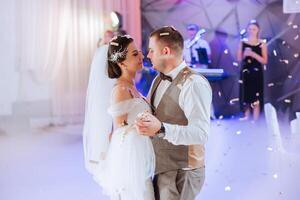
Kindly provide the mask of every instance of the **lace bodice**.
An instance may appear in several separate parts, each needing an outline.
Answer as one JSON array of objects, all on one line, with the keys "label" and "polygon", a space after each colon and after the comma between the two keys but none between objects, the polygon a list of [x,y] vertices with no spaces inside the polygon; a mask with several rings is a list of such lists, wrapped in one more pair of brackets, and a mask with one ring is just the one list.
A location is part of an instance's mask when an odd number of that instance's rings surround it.
[{"label": "lace bodice", "polygon": [[150,107],[145,100],[141,97],[136,97],[131,99],[130,99],[111,105],[108,110],[109,114],[113,117],[117,117],[126,114],[128,114],[127,119],[127,123],[129,124],[133,124],[138,114],[147,111],[151,111]]}]

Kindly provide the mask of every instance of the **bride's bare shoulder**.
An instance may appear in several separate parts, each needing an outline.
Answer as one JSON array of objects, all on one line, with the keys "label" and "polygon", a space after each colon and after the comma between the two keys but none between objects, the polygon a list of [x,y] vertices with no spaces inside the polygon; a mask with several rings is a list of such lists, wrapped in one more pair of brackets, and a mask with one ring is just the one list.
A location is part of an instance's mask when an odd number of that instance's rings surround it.
[{"label": "bride's bare shoulder", "polygon": [[111,98],[113,103],[116,103],[128,100],[133,98],[131,93],[131,89],[128,86],[120,84],[116,84],[118,85],[115,85],[112,91],[112,93]]}]

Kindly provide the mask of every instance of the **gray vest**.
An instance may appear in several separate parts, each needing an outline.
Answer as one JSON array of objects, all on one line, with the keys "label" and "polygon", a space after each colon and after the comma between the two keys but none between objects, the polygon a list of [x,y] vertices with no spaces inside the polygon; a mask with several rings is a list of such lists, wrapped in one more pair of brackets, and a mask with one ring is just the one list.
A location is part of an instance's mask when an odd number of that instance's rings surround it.
[{"label": "gray vest", "polygon": [[[168,171],[180,169],[185,168],[193,168],[191,169],[199,168],[204,166],[204,147],[201,145],[174,145],[164,139],[156,137],[153,137],[152,142],[154,147],[156,159],[156,174]],[[185,115],[183,110],[179,107],[179,96],[181,91],[181,87],[185,82],[192,74],[197,74],[189,68],[185,67],[177,76],[172,82],[170,86],[167,89],[157,107],[154,111],[154,115],[161,121],[166,123],[180,125],[184,126],[188,125],[188,121]],[[153,104],[156,90],[158,86],[161,81],[161,77],[157,76],[150,91],[149,95],[151,102],[153,108],[154,108]]]}]

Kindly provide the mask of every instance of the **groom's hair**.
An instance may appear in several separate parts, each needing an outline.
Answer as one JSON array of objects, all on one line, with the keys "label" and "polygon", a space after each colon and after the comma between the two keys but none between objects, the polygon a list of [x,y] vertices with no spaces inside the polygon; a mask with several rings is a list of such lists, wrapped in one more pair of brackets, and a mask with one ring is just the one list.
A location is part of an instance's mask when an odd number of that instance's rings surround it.
[{"label": "groom's hair", "polygon": [[166,26],[153,31],[150,35],[150,37],[155,37],[157,41],[161,44],[165,46],[167,46],[178,53],[182,53],[182,51],[184,47],[184,41],[183,37],[180,32],[173,27],[171,26]]}]

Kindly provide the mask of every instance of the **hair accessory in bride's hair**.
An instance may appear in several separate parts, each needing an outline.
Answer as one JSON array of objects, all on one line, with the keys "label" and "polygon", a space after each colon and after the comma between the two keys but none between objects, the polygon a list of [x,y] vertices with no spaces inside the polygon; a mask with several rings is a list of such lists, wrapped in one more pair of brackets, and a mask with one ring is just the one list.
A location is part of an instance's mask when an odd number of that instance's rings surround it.
[{"label": "hair accessory in bride's hair", "polygon": [[119,46],[119,44],[115,42],[110,42],[110,45],[117,46]]},{"label": "hair accessory in bride's hair", "polygon": [[127,34],[128,35],[124,35],[120,37],[126,37],[128,39],[132,39],[132,37],[131,36]]},{"label": "hair accessory in bride's hair", "polygon": [[171,35],[170,34],[169,32],[164,32],[159,34],[161,36]]},{"label": "hair accessory in bride's hair", "polygon": [[123,51],[116,51],[113,53],[111,55],[109,59],[111,62],[116,62],[114,63],[118,62],[118,61],[120,58],[124,58],[126,55],[128,50],[126,49],[128,48],[124,49]]}]

